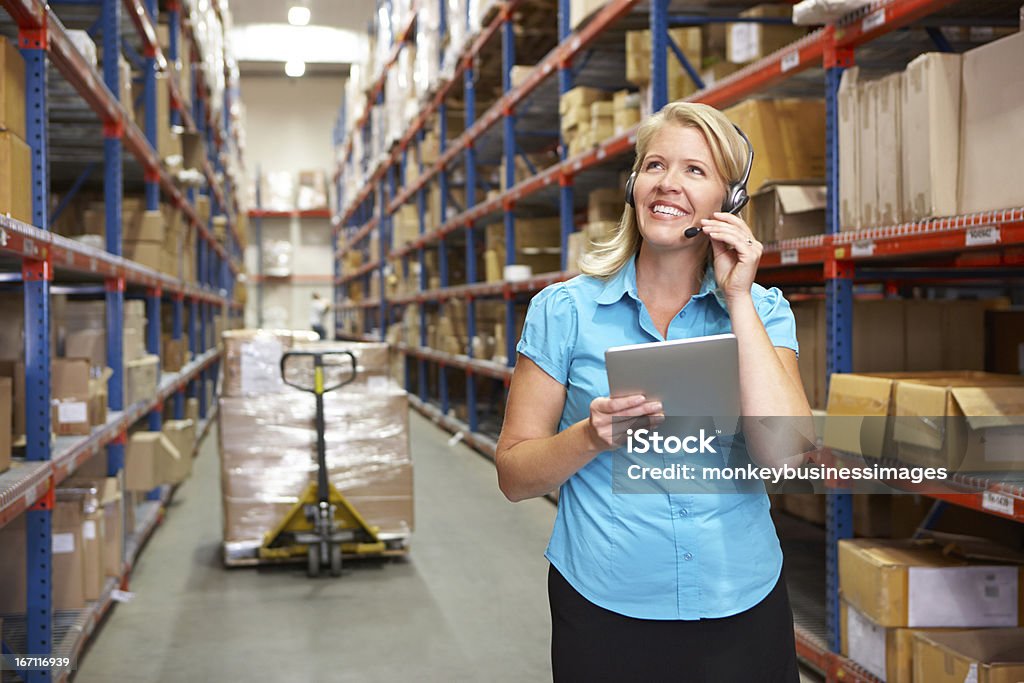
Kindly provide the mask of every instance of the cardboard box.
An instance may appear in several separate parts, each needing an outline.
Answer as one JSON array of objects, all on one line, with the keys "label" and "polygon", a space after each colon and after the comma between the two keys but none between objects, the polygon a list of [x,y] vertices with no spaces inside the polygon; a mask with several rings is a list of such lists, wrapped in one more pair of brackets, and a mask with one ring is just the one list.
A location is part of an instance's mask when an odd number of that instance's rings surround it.
[{"label": "cardboard box", "polygon": [[961,60],[959,53],[926,53],[912,60],[905,71],[901,96],[900,117],[904,220],[920,220],[924,218],[957,215],[957,184],[959,164],[959,145],[949,143],[960,138]]},{"label": "cardboard box", "polygon": [[[626,80],[640,87],[649,85],[651,78],[651,35],[649,30],[626,32]],[[669,46],[665,54],[667,68],[668,102],[684,99],[697,91],[696,85],[679,62],[674,53]],[[702,33],[699,27],[670,28],[669,35],[686,57],[695,70],[700,68],[702,61]]]},{"label": "cardboard box", "polygon": [[877,124],[877,142],[875,160],[877,166],[878,224],[883,225],[894,225],[902,222],[902,179],[901,168],[902,158],[900,136],[901,117],[900,112],[902,73],[895,73],[881,79],[876,90]]},{"label": "cardboard box", "polygon": [[861,91],[858,83],[859,67],[849,67],[843,73],[837,93],[838,121],[839,164],[840,230],[856,230],[861,227],[860,204],[860,138],[861,131],[860,122],[859,98]]},{"label": "cardboard box", "polygon": [[1010,310],[989,310],[985,312],[985,371],[997,373],[1020,374],[1024,371],[1024,310],[1014,309]]},{"label": "cardboard box", "polygon": [[15,44],[6,38],[0,36],[0,130],[9,131],[23,140],[26,138],[26,118],[25,114],[26,104],[25,63]]},{"label": "cardboard box", "polygon": [[24,363],[20,361],[5,361],[0,361],[0,377],[10,378],[12,382],[11,436],[14,443],[25,437],[25,419],[26,390],[25,383],[26,379]]},{"label": "cardboard box", "polygon": [[152,400],[156,395],[159,377],[159,366],[160,358],[156,355],[148,354],[137,360],[125,363],[125,405],[130,406],[137,402]]},{"label": "cardboard box", "polygon": [[122,251],[124,257],[139,264],[159,272],[163,264],[163,246],[162,242],[139,241],[132,241],[124,240],[122,244]]},{"label": "cardboard box", "polygon": [[866,539],[847,539],[839,541],[839,576],[841,596],[873,622],[884,627],[943,627],[960,628],[1014,626],[1018,625],[1020,568],[1016,565],[985,563],[944,554],[937,545],[910,541]]},{"label": "cardboard box", "polygon": [[885,628],[876,624],[845,601],[840,600],[840,629],[841,653],[851,659],[877,678],[888,683],[913,683],[913,647],[916,633],[942,633],[944,629]]},{"label": "cardboard box", "polygon": [[159,210],[147,210],[142,212],[141,218],[128,224],[123,235],[123,242],[163,242],[166,237],[166,223],[163,213]]},{"label": "cardboard box", "polygon": [[151,432],[142,431],[132,434],[128,441],[125,453],[125,490],[143,492],[151,490],[164,483],[168,483],[164,477],[169,472],[175,471],[179,466],[180,454],[170,440],[160,432]]},{"label": "cardboard box", "polygon": [[756,151],[748,188],[751,194],[756,193],[767,180],[777,181],[825,177],[825,108],[823,100],[786,98],[771,100],[748,100],[725,111],[726,116],[744,131]]},{"label": "cardboard box", "polygon": [[752,229],[757,239],[763,242],[772,242],[825,233],[826,186],[815,181],[807,181],[800,183],[771,183],[763,185],[760,191],[751,197]]},{"label": "cardboard box", "polygon": [[870,81],[859,86],[857,98],[859,127],[858,141],[859,145],[858,194],[860,205],[858,212],[861,227],[872,227],[880,225],[878,188],[879,182],[878,178],[879,164],[877,159],[879,139],[878,106],[878,91],[881,86],[878,81]]},{"label": "cardboard box", "polygon": [[186,170],[201,170],[207,158],[206,152],[205,143],[201,135],[197,132],[182,131],[179,136],[180,140],[182,157],[182,168]]},{"label": "cardboard box", "polygon": [[[765,25],[753,23],[729,23],[727,27],[727,57],[729,61],[738,64],[744,64],[763,58],[803,37],[807,31],[804,27],[780,25]],[[792,6],[787,4],[762,4],[739,13],[739,17],[762,18],[778,17],[783,18],[792,18]]]},{"label": "cardboard box", "polygon": [[99,376],[90,378],[89,383],[89,397],[88,412],[90,425],[95,426],[106,424],[107,419],[107,412],[109,400],[109,380],[114,372],[109,368],[103,368]]},{"label": "cardboard box", "polygon": [[84,358],[89,359],[92,368],[105,367],[107,363],[106,329],[83,329],[75,331],[67,331],[65,338],[65,356],[69,358]]},{"label": "cardboard box", "polygon": [[0,377],[0,473],[10,468],[11,462],[12,440],[12,421],[13,379],[6,377]]},{"label": "cardboard box", "polygon": [[179,372],[186,363],[186,339],[173,339],[168,335],[164,335],[161,345],[162,365],[163,370],[167,372]]},{"label": "cardboard box", "polygon": [[585,110],[589,113],[589,108],[592,103],[597,101],[611,98],[611,94],[601,89],[580,86],[572,89],[562,95],[559,101],[559,111],[560,115],[564,116],[572,110],[577,108]]},{"label": "cardboard box", "polygon": [[62,435],[88,435],[91,430],[88,411],[89,399],[90,361],[86,359],[53,359],[51,366],[52,414],[52,427],[55,434]]},{"label": "cardboard box", "polygon": [[1016,683],[1024,679],[1024,628],[1001,628],[944,633],[920,633],[915,636],[913,647],[913,680],[934,683]]},{"label": "cardboard box", "polygon": [[121,578],[124,559],[124,521],[122,513],[122,497],[118,477],[108,477],[103,479],[100,497],[100,505],[103,511],[104,529],[105,533],[103,553],[104,561],[104,572],[107,577]]},{"label": "cardboard box", "polygon": [[186,398],[185,415],[186,419],[193,420],[197,425],[200,419],[200,406],[198,398]]},{"label": "cardboard box", "polygon": [[0,613],[7,614],[25,613],[27,590],[26,581],[27,570],[26,553],[26,515],[22,514],[15,517],[0,529],[0,547],[4,548],[0,555]]},{"label": "cardboard box", "polygon": [[1020,446],[1024,441],[1024,377],[971,372],[964,372],[940,378],[897,382],[893,396],[894,429],[893,438],[897,445],[899,459],[905,463],[929,467],[946,467],[952,471],[971,472],[1007,472],[1024,470]]},{"label": "cardboard box", "polygon": [[84,514],[81,500],[63,501],[57,500],[52,513],[52,538],[53,609],[84,609],[86,601],[86,594],[83,537],[83,528]]},{"label": "cardboard box", "polygon": [[177,467],[168,470],[167,482],[174,484],[180,483],[190,476],[192,469],[192,463],[196,447],[196,424],[191,420],[169,420],[163,424],[163,433],[175,447],[180,457],[172,463]]},{"label": "cardboard box", "polygon": [[32,224],[31,187],[31,149],[20,137],[9,131],[0,131],[0,213],[8,213],[13,219]]},{"label": "cardboard box", "polygon": [[1024,71],[1016,67],[1024,60],[1024,33],[1016,33],[963,54],[959,183],[958,188],[958,212],[964,214],[980,211],[1024,206],[1024,187],[1009,169],[1017,168],[1024,153],[1024,127],[1019,124],[1024,111]]},{"label": "cardboard box", "polygon": [[607,3],[607,0],[570,0],[570,26],[571,30],[575,30],[583,21],[593,14]]}]

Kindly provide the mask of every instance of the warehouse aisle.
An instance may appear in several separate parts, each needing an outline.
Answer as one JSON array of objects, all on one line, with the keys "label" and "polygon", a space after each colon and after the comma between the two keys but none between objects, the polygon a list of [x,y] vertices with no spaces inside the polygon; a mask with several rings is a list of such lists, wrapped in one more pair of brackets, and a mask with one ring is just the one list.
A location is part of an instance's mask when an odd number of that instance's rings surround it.
[{"label": "warehouse aisle", "polygon": [[163,526],[154,534],[131,579],[135,600],[117,606],[83,658],[78,683],[245,681],[391,681],[410,676],[423,681],[481,680],[498,681],[550,681],[548,654],[550,630],[545,588],[547,564],[542,555],[554,516],[554,507],[544,499],[509,505],[498,491],[493,465],[461,444],[450,449],[448,435],[411,410],[411,439],[415,464],[416,528],[410,560],[358,567],[339,580],[307,580],[303,567],[224,570],[220,561],[221,508],[215,432],[205,442],[191,479],[178,489]]}]

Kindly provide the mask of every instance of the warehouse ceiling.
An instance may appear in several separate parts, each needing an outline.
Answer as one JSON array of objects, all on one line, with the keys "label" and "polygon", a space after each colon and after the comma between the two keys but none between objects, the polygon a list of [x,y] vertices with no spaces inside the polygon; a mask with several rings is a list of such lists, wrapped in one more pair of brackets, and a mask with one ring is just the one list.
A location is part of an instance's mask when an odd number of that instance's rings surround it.
[{"label": "warehouse ceiling", "polygon": [[[284,76],[284,64],[292,60],[303,61],[307,75],[328,75],[347,74],[351,64],[364,61],[368,49],[367,30],[375,12],[376,0],[293,0],[287,3],[276,0],[243,0],[230,3],[233,21],[231,43],[243,75]],[[289,8],[299,6],[309,9],[309,25],[293,26],[288,23]]]}]

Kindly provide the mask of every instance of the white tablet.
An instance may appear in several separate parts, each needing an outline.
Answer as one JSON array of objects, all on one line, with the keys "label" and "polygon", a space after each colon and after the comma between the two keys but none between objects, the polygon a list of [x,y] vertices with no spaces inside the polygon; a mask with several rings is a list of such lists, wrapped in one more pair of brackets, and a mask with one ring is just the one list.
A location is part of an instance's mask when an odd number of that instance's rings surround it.
[{"label": "white tablet", "polygon": [[733,333],[694,338],[614,347],[606,349],[605,356],[610,392],[612,397],[638,393],[644,394],[650,400],[661,400],[667,417],[692,417],[737,418],[740,414],[737,339]]}]

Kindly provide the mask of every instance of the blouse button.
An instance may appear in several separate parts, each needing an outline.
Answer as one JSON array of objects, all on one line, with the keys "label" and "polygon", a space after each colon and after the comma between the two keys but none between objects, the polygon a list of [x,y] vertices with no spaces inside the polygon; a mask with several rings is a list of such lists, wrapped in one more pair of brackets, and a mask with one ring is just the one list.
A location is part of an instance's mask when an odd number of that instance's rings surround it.
[{"label": "blouse button", "polygon": [[693,559],[693,555],[688,552],[683,555],[683,559],[687,561],[689,561]]}]

